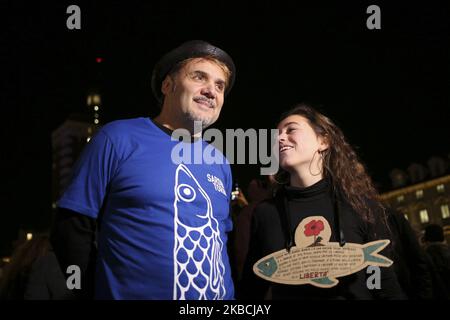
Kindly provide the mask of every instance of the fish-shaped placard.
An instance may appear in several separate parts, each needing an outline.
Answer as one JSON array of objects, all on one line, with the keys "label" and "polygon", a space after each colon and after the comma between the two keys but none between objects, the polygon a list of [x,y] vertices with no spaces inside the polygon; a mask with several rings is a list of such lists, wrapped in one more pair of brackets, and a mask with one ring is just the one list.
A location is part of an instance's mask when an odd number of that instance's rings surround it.
[{"label": "fish-shaped placard", "polygon": [[337,278],[355,273],[370,265],[386,267],[392,265],[393,261],[377,253],[389,244],[391,240],[378,240],[364,244],[348,243],[341,247],[338,242],[328,242],[331,236],[331,229],[327,220],[321,216],[311,216],[303,220],[296,229],[295,238],[296,246],[292,247],[289,252],[285,249],[273,253],[261,259],[254,264],[253,270],[256,275],[266,280],[278,283],[295,285],[308,284],[323,288],[329,288],[339,284]]}]

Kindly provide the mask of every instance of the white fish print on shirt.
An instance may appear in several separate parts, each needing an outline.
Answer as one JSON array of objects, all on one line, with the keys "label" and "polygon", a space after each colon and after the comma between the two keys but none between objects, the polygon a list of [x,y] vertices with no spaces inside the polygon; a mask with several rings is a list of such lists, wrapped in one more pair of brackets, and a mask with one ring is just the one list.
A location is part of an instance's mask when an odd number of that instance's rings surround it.
[{"label": "white fish print on shirt", "polygon": [[173,253],[174,263],[174,276],[173,299],[224,299],[226,292],[224,282],[225,267],[222,260],[222,250],[224,245],[220,237],[218,222],[214,216],[211,201],[208,195],[200,185],[189,169],[181,163],[177,168],[175,177],[174,226],[175,245]]}]

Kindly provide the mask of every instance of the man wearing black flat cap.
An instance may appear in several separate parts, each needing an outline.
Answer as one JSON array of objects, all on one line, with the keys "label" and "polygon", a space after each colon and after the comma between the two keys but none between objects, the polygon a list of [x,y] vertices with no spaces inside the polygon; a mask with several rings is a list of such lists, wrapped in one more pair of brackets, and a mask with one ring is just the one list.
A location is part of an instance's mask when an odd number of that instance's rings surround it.
[{"label": "man wearing black flat cap", "polygon": [[174,130],[183,129],[195,137],[218,119],[224,100],[235,81],[235,66],[230,56],[224,51],[204,41],[189,41],[172,50],[162,57],[154,68],[151,82],[152,90],[161,107],[161,112],[155,119],[141,118],[115,121],[103,126],[89,143],[75,166],[71,183],[58,203],[59,210],[52,235],[52,241],[63,271],[70,265],[78,265],[82,272],[82,297],[88,297],[91,288],[89,279],[94,278],[91,266],[96,249],[93,244],[97,234],[98,251],[96,255],[94,296],[98,299],[233,299],[234,292],[227,250],[227,232],[231,230],[229,205],[232,183],[230,167],[225,158],[219,151],[224,161],[207,165],[201,162],[174,161],[173,150],[181,144],[190,151],[203,150],[208,144],[199,138],[187,143],[170,138]]},{"label": "man wearing black flat cap", "polygon": [[224,97],[230,90],[234,83],[235,75],[235,66],[229,55],[221,49],[203,41],[189,41],[168,53],[156,64],[152,77],[152,89],[155,96],[162,105],[162,112],[155,120],[171,129],[184,128],[191,130],[194,121],[201,121],[204,129],[216,121],[220,113]]}]

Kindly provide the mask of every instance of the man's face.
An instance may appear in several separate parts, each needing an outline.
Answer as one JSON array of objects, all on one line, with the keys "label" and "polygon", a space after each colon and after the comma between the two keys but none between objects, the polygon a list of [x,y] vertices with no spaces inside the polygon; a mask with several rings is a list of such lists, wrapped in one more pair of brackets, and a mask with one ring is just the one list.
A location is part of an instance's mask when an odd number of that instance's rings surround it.
[{"label": "man's face", "polygon": [[166,77],[162,85],[162,91],[165,96],[164,104],[168,109],[172,116],[184,123],[196,121],[201,121],[204,129],[214,123],[218,119],[224,100],[224,96],[226,79],[226,75],[219,65],[211,61],[199,58],[189,62],[174,75]]}]

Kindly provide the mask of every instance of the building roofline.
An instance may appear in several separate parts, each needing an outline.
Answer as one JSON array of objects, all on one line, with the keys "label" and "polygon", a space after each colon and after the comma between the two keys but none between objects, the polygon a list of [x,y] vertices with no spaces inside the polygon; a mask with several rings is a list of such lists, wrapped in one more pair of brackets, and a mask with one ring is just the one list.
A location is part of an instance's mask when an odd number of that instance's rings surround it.
[{"label": "building roofline", "polygon": [[425,189],[441,184],[445,183],[450,182],[450,175],[447,175],[442,177],[436,178],[432,180],[427,181],[412,185],[391,191],[383,193],[380,196],[382,200],[387,200],[387,199],[408,193],[414,192],[418,190]]}]

